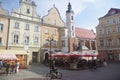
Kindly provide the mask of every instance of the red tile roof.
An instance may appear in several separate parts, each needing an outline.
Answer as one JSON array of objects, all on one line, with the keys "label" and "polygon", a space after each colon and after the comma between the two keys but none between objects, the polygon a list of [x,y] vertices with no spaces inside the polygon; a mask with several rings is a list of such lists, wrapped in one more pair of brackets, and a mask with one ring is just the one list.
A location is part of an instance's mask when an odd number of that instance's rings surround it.
[{"label": "red tile roof", "polygon": [[75,30],[76,37],[84,39],[95,39],[96,37],[94,33],[90,30],[82,28],[80,28],[76,27]]}]

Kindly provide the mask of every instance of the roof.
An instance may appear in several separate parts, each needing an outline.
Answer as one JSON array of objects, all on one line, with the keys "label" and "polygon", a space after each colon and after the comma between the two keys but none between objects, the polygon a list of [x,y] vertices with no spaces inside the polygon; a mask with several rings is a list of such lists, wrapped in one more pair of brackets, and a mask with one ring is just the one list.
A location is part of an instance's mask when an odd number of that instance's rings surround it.
[{"label": "roof", "polygon": [[115,14],[116,14],[120,13],[120,9],[116,8],[111,8],[107,13],[107,14],[102,17],[99,18],[99,19],[113,15],[110,13],[113,11],[115,11],[114,15]]},{"label": "roof", "polygon": [[94,33],[93,31],[92,33],[92,31],[88,29],[80,28],[76,27],[75,30],[76,37],[84,39],[95,39],[96,37]]}]

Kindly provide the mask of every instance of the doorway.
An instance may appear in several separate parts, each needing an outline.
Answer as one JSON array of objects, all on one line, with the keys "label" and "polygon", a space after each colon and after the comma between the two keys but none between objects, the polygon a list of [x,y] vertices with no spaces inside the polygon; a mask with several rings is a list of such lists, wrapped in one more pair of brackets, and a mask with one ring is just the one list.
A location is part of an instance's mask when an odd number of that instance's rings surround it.
[{"label": "doorway", "polygon": [[32,55],[32,62],[39,62],[37,61],[38,59],[38,52],[33,52]]}]

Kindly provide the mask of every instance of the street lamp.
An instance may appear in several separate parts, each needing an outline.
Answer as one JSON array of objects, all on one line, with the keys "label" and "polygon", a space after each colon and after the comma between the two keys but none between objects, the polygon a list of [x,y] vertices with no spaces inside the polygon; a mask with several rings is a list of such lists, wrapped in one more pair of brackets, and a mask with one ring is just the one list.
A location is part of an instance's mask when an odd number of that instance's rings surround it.
[{"label": "street lamp", "polygon": [[51,49],[52,45],[53,37],[52,35],[48,37],[48,39],[50,43],[50,72],[51,74],[52,62],[52,54]]}]

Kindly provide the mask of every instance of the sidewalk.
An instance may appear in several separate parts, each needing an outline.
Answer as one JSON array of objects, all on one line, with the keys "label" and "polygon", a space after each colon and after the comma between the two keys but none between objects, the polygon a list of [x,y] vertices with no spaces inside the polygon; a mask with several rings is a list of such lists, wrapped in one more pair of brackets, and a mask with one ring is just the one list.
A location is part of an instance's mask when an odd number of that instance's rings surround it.
[{"label": "sidewalk", "polygon": [[[0,80],[28,80],[29,77],[29,79],[30,80],[32,80],[35,78],[37,79],[35,79],[34,80],[42,80],[44,77],[44,76],[30,71],[23,69],[22,69],[17,73],[16,73],[5,75],[7,74],[0,75]],[[31,79],[30,78],[33,78]]]},{"label": "sidewalk", "polygon": [[[49,79],[45,79],[47,78],[43,75],[38,74],[24,69],[21,69],[18,73],[8,74],[9,75],[6,74],[0,75],[0,80],[51,80]],[[62,80],[60,79],[51,79],[54,80]]]}]

